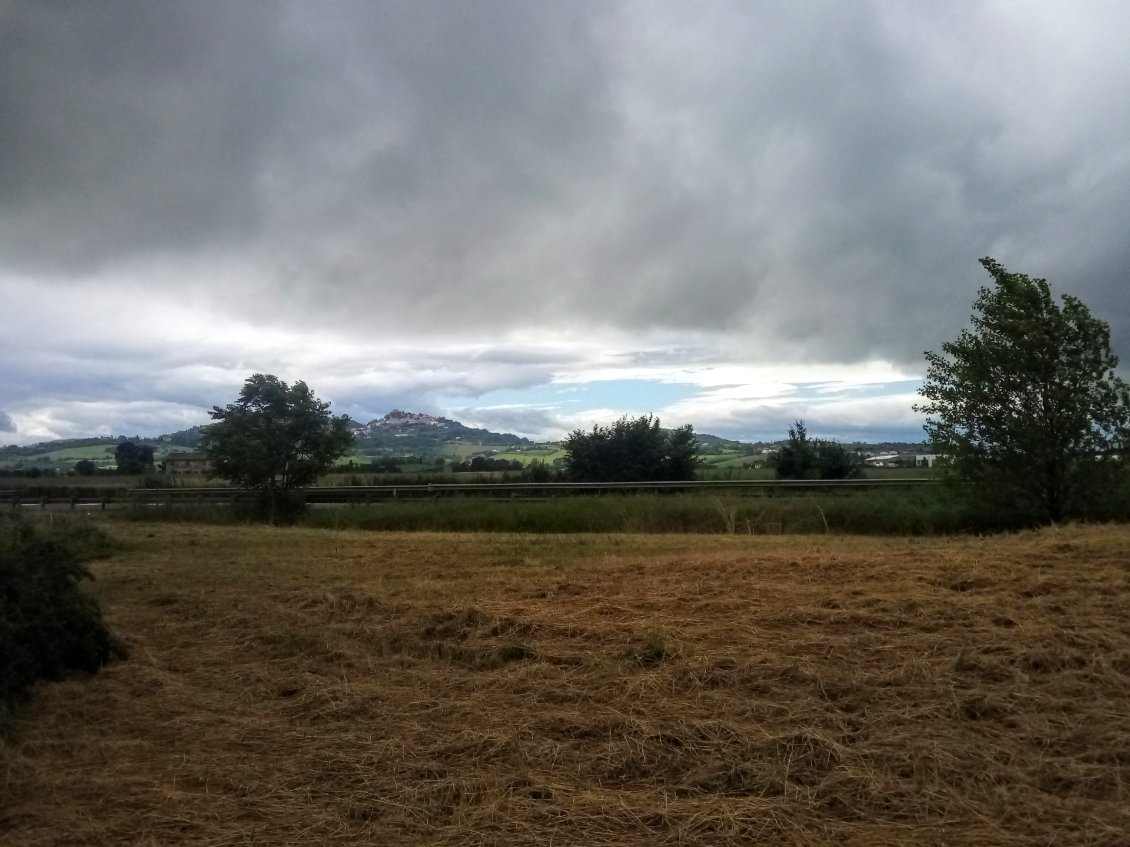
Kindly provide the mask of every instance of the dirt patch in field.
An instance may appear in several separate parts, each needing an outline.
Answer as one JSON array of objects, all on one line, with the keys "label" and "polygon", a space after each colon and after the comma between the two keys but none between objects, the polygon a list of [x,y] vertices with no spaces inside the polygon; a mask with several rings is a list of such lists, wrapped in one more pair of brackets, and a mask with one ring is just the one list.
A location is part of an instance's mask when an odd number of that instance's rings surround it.
[{"label": "dirt patch in field", "polygon": [[404,535],[158,526],[124,528],[129,551],[95,567],[107,618],[131,646],[131,659],[90,678],[43,686],[14,736],[0,743],[0,844],[681,844],[881,844],[1120,845],[1130,830],[1130,529],[1074,528],[986,539],[511,537]]}]

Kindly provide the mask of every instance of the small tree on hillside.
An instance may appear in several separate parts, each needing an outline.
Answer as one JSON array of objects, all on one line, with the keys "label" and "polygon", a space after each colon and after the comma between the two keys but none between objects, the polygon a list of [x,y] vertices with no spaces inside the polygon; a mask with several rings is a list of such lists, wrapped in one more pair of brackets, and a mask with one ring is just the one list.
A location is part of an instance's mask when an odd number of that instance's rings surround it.
[{"label": "small tree on hillside", "polygon": [[843,445],[833,441],[817,441],[817,465],[819,478],[824,480],[845,479],[855,479],[863,476],[863,466],[857,453],[853,452]]},{"label": "small tree on hillside", "polygon": [[211,416],[215,422],[205,428],[201,446],[211,457],[213,469],[211,475],[229,480],[238,486],[263,491],[269,521],[278,522],[280,494],[310,484],[344,454],[352,442],[347,416],[335,417],[329,413],[329,404],[317,399],[303,381],[290,386],[273,375],[255,374],[246,381],[238,399],[224,408],[214,407]]},{"label": "small tree on hillside", "polygon": [[692,426],[688,425],[672,430],[661,430],[659,419],[649,415],[634,419],[622,418],[610,426],[594,426],[591,431],[575,430],[564,442],[566,471],[569,478],[576,481],[603,482],[633,482],[693,479],[698,462],[698,445]]},{"label": "small tree on hillside", "polygon": [[842,445],[831,441],[809,439],[803,420],[797,420],[789,430],[789,439],[779,450],[772,462],[778,479],[853,479],[862,475],[862,467],[857,456]]},{"label": "small tree on hillside", "polygon": [[136,475],[145,473],[154,466],[154,450],[152,446],[139,444],[133,441],[122,441],[117,444],[115,451],[115,457],[118,474]]},{"label": "small tree on hillside", "polygon": [[802,420],[798,420],[788,429],[788,441],[780,447],[772,460],[778,479],[817,479],[816,456],[815,445],[808,439],[806,426]]},{"label": "small tree on hillside", "polygon": [[955,341],[943,343],[941,353],[926,352],[927,378],[919,393],[927,400],[914,408],[928,416],[925,428],[937,451],[946,456],[952,473],[969,483],[985,505],[1019,520],[1053,521],[1098,515],[1100,497],[1109,497],[1125,483],[1122,461],[1130,441],[1130,387],[1114,373],[1119,359],[1110,350],[1109,328],[1073,296],[1063,295],[1058,306],[1046,281],[1011,272],[989,257],[980,261],[993,278],[994,286],[980,289],[970,324]]}]

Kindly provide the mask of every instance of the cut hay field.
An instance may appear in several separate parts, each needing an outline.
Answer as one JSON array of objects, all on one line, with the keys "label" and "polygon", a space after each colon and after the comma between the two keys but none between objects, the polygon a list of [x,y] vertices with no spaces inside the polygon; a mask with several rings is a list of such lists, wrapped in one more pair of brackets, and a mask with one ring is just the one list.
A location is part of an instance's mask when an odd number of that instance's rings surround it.
[{"label": "cut hay field", "polygon": [[132,656],[95,677],[42,686],[10,739],[0,742],[0,843],[7,845],[323,844],[548,845],[1126,845],[1130,829],[1130,528],[1064,528],[989,538],[414,535],[189,525],[109,525],[125,548],[111,559],[94,563],[96,593]]}]

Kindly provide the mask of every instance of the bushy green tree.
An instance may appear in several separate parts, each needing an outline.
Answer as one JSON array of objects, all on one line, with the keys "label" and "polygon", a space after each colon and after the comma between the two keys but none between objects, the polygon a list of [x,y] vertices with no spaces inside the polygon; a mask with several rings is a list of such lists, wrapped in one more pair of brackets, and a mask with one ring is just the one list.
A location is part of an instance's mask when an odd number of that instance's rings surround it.
[{"label": "bushy green tree", "polygon": [[1069,517],[1101,516],[1106,501],[1125,485],[1124,457],[1130,442],[1130,387],[1114,373],[1118,362],[1110,347],[1109,327],[1076,298],[1064,294],[1056,304],[1047,281],[1008,271],[991,257],[980,260],[994,284],[979,290],[970,325],[953,341],[944,343],[940,353],[926,352],[927,376],[920,393],[926,400],[914,408],[928,416],[925,428],[937,452],[945,456],[952,475],[968,483],[982,504],[996,510],[1004,517],[1022,521],[1053,522]]},{"label": "bushy green tree", "polygon": [[574,430],[564,442],[566,475],[574,481],[609,482],[677,481],[693,479],[699,462],[697,441],[691,424],[672,430],[662,430],[658,418],[648,415],[633,419],[624,417],[609,426],[594,425],[591,431]]},{"label": "bushy green tree", "polygon": [[115,457],[118,473],[133,475],[143,474],[152,469],[154,464],[154,451],[152,446],[139,444],[132,441],[120,441],[115,450]]},{"label": "bushy green tree", "polygon": [[807,430],[803,420],[798,420],[788,429],[788,439],[771,459],[778,479],[817,479],[815,444],[808,439]]},{"label": "bushy green tree", "polygon": [[[353,439],[348,417],[330,415],[329,404],[317,399],[303,381],[290,386],[272,374],[255,374],[247,379],[238,399],[224,408],[214,407],[211,416],[215,422],[205,428],[201,446],[210,456],[212,463],[211,475],[228,480],[241,487],[263,491],[268,520],[275,524],[280,517],[289,518],[295,506],[292,490],[311,484],[347,451]],[[286,506],[288,514],[280,514],[280,504]]]},{"label": "bushy green tree", "polygon": [[90,476],[94,475],[96,468],[92,460],[86,459],[82,459],[75,463],[75,472],[80,476]]},{"label": "bushy green tree", "polygon": [[862,476],[863,466],[857,453],[853,452],[843,445],[833,441],[821,441],[816,442],[818,477],[825,480],[844,479],[855,479]]},{"label": "bushy green tree", "polygon": [[816,480],[853,479],[862,475],[862,466],[857,456],[842,445],[831,441],[809,439],[803,420],[797,420],[789,430],[789,438],[773,458],[772,462],[778,479],[807,479]]},{"label": "bushy green tree", "polygon": [[523,477],[524,481],[539,483],[549,482],[555,478],[555,470],[541,459],[534,459],[523,469]]}]

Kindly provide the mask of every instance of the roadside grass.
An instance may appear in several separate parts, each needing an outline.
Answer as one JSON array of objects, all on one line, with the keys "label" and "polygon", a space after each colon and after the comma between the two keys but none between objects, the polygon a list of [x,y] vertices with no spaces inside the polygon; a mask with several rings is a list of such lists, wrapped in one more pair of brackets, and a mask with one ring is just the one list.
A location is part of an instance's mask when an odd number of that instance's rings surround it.
[{"label": "roadside grass", "polygon": [[[827,495],[756,496],[693,494],[606,494],[535,499],[516,497],[497,498],[448,496],[425,499],[389,499],[374,503],[310,508],[299,522],[306,527],[341,530],[463,532],[697,534],[784,535],[830,533],[874,535],[936,535],[993,529],[989,516],[972,512],[949,490],[940,486],[922,490],[856,492]],[[234,524],[249,521],[249,512],[220,505],[182,504],[174,508],[141,508],[112,513],[113,520],[225,523]]]},{"label": "roadside grass", "polygon": [[910,535],[954,533],[977,527],[975,518],[949,492],[941,488],[898,492],[867,492],[824,496],[722,497],[699,494],[609,494],[553,498],[541,501],[516,498],[489,499],[465,497],[393,501],[331,509],[313,509],[302,519],[305,526],[345,529],[471,532],[609,533],[780,534],[836,533]]},{"label": "roadside grass", "polygon": [[993,537],[915,538],[387,533],[158,523],[110,524],[120,552],[94,565],[94,588],[108,621],[131,647],[131,658],[86,678],[40,686],[11,738],[0,741],[0,844],[200,844],[750,845],[1123,844],[1130,829],[1130,622],[1130,527],[1064,527]]},{"label": "roadside grass", "polygon": [[113,473],[100,473],[92,476],[77,476],[59,475],[47,477],[0,477],[0,491],[14,491],[26,496],[40,495],[50,497],[61,497],[76,494],[91,494],[104,491],[109,495],[122,495],[126,490],[139,487],[145,477],[137,475],[120,475]]}]

